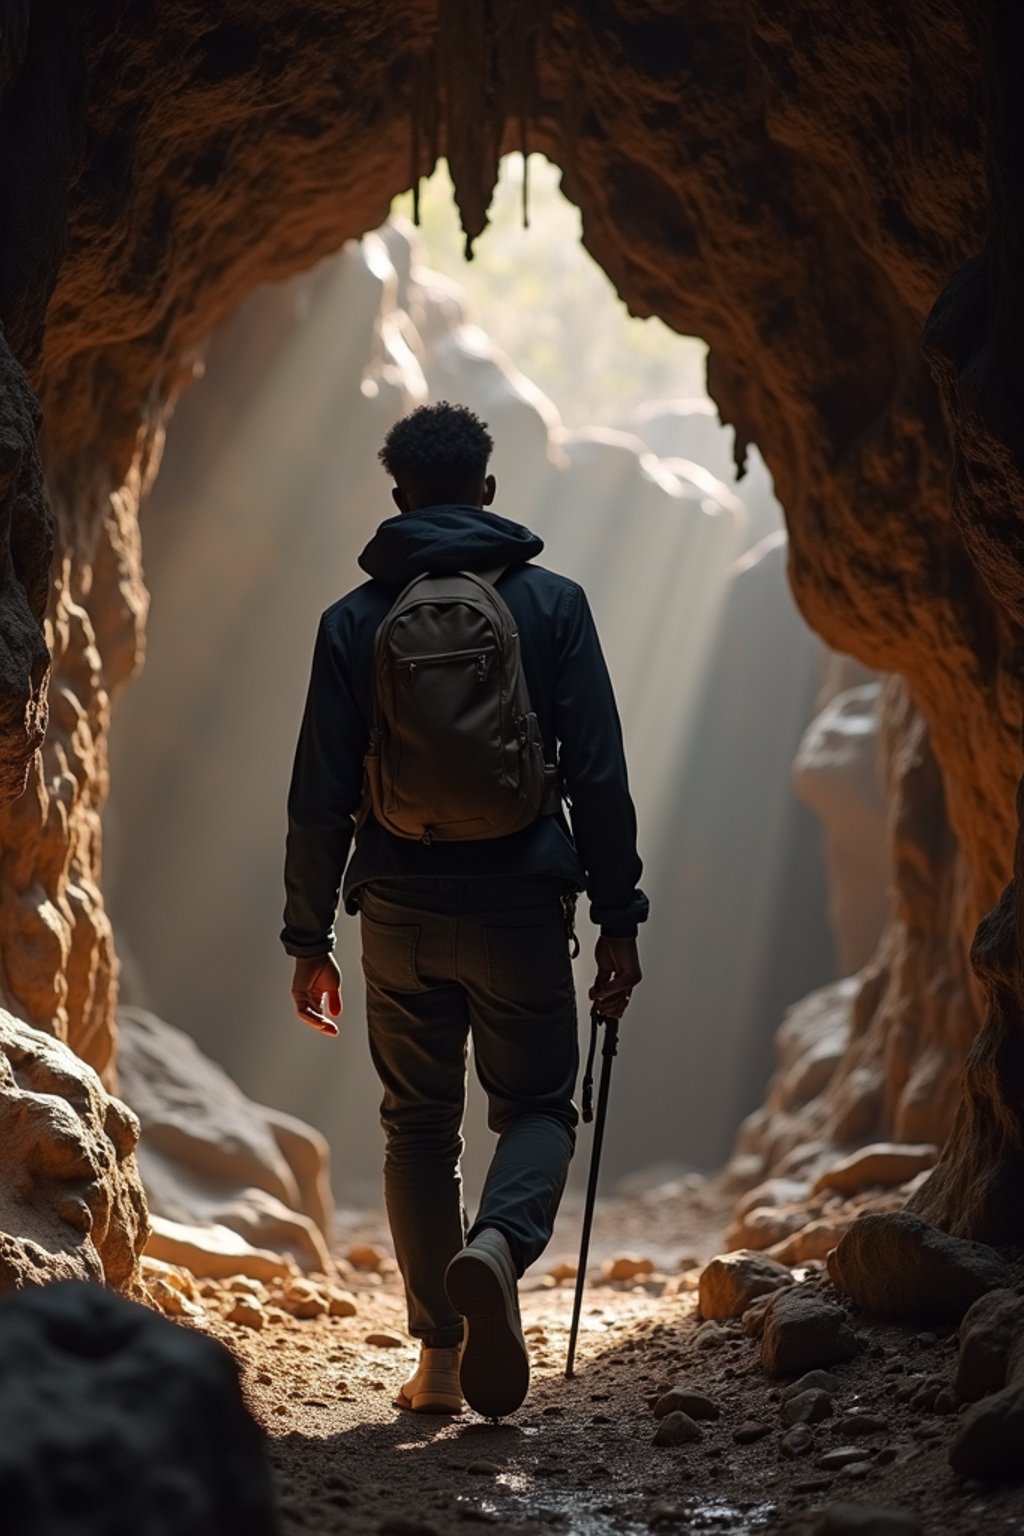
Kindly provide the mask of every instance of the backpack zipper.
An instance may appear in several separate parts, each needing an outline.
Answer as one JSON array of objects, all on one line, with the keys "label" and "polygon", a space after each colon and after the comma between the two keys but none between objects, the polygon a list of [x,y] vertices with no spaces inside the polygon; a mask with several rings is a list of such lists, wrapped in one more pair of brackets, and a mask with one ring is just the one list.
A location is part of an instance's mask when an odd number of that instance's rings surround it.
[{"label": "backpack zipper", "polygon": [[492,647],[481,651],[471,649],[452,651],[444,653],[434,653],[401,659],[395,663],[398,667],[408,669],[410,683],[417,668],[426,665],[459,660],[468,660],[475,659],[479,682],[485,681],[495,649]]}]

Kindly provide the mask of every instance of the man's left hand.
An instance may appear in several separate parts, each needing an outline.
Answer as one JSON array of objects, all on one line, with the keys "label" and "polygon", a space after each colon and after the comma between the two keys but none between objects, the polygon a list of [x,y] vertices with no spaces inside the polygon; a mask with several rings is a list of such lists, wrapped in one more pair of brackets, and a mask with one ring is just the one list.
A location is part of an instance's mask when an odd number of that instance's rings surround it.
[{"label": "man's left hand", "polygon": [[292,987],[292,996],[297,1015],[304,1022],[330,1036],[338,1036],[339,1030],[333,1019],[341,1014],[343,1006],[341,997],[342,975],[333,955],[327,955],[296,959]]}]

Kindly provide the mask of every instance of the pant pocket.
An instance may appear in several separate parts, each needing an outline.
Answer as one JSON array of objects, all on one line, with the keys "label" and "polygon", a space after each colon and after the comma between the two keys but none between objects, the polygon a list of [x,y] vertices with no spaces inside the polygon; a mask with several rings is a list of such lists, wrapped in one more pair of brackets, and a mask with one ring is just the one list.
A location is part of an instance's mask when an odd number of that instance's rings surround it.
[{"label": "pant pocket", "polygon": [[362,963],[366,978],[384,990],[399,992],[409,992],[422,990],[417,967],[417,950],[421,927],[415,924],[382,922],[362,912],[360,916],[362,943]]},{"label": "pant pocket", "polygon": [[572,972],[563,917],[559,907],[554,915],[485,926],[484,937],[488,991],[498,1001],[534,1012],[546,1012],[562,1008],[573,993]]}]

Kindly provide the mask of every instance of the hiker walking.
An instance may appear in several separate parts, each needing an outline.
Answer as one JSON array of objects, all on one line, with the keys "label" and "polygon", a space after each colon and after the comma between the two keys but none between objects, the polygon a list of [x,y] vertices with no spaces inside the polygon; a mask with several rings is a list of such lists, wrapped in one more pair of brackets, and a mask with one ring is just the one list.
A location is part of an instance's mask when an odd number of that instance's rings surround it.
[{"label": "hiker walking", "polygon": [[[370,1052],[383,1086],[386,1206],[421,1362],[397,1402],[417,1411],[459,1411],[465,1402],[484,1415],[510,1414],[526,1397],[530,1369],[519,1318],[517,1280],[548,1244],[574,1147],[577,1113],[572,1099],[578,1068],[577,1018],[569,949],[576,894],[585,888],[600,931],[591,1000],[607,1017],[620,1018],[640,977],[635,935],[647,912],[616,703],[586,596],[578,585],[537,565],[542,539],[491,511],[496,480],[486,471],[493,443],[484,423],[465,407],[443,403],[417,409],[390,429],[379,457],[393,480],[397,515],[382,523],[358,560],[369,578],[321,616],[288,803],[284,948],[295,960],[293,999],[300,1019],[329,1035],[337,1034],[342,978],[332,954],[340,885],[346,912],[360,915]],[[497,1142],[475,1222],[467,1228],[459,1173],[469,1037]]]}]

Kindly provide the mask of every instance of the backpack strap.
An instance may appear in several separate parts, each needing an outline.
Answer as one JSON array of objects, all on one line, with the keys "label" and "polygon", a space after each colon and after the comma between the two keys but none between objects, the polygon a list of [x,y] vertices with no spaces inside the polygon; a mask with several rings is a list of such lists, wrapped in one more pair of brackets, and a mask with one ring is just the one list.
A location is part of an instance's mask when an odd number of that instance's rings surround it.
[{"label": "backpack strap", "polygon": [[498,567],[482,570],[472,571],[464,573],[484,581],[493,587],[501,578],[510,567],[506,564]]}]

